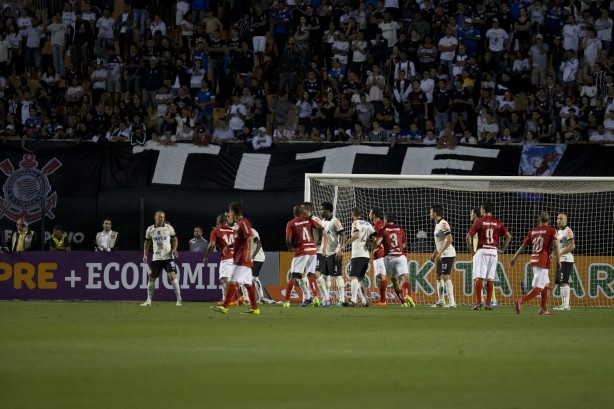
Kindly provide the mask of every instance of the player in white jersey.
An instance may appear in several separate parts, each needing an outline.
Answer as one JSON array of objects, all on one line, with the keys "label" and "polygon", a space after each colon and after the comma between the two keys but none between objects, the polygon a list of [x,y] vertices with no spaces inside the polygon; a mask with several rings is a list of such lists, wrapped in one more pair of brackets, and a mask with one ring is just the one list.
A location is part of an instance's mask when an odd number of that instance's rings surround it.
[{"label": "player in white jersey", "polygon": [[333,204],[329,202],[323,202],[320,207],[320,212],[324,231],[321,248],[321,254],[319,275],[317,279],[318,284],[324,295],[324,300],[323,307],[329,307],[331,300],[330,294],[331,282],[331,277],[334,277],[340,292],[340,299],[345,299],[345,284],[342,272],[342,266],[341,259],[337,257],[337,252],[340,244],[346,242],[346,234],[341,223],[337,218],[333,216]]},{"label": "player in white jersey", "polygon": [[[443,209],[441,205],[436,204],[431,207],[429,217],[435,224],[434,235],[435,245],[435,249],[430,260],[436,264],[436,271],[438,302],[431,307],[437,307],[456,308],[453,290],[453,284],[450,278],[452,267],[456,254],[453,244],[453,237],[449,223],[443,219]],[[448,295],[448,304],[445,303],[444,293]]]},{"label": "player in white jersey", "polygon": [[147,300],[140,306],[151,306],[156,280],[163,268],[166,272],[176,295],[176,305],[181,307],[182,301],[179,284],[176,275],[176,266],[174,261],[178,256],[177,248],[178,242],[174,228],[169,224],[165,222],[165,213],[159,210],[155,214],[154,219],[155,223],[147,228],[145,235],[143,263],[148,263],[148,252],[153,242],[153,253],[151,267],[151,273],[149,277],[147,292]]},{"label": "player in white jersey", "polygon": [[252,226],[252,230],[254,238],[254,242],[253,261],[252,274],[253,282],[257,292],[259,298],[259,302],[267,304],[273,304],[276,302],[268,298],[264,297],[264,290],[262,284],[259,279],[259,275],[266,258],[262,245],[259,234]]},{"label": "player in white jersey", "polygon": [[373,226],[367,221],[363,219],[363,213],[361,207],[354,207],[352,210],[353,221],[352,226],[352,236],[341,244],[337,252],[338,258],[342,253],[344,248],[351,244],[351,258],[350,265],[351,287],[351,301],[348,303],[342,302],[342,306],[357,306],[357,298],[360,293],[362,306],[369,306],[365,296],[366,290],[363,280],[369,267],[370,251],[369,247],[372,235],[375,233]]},{"label": "player in white jersey", "polygon": [[554,310],[570,310],[570,294],[569,279],[574,267],[574,257],[572,253],[576,246],[573,232],[567,224],[569,219],[565,213],[560,213],[557,218],[557,224],[558,228],[557,233],[557,237],[561,253],[560,263],[561,267],[556,274],[556,279],[555,283],[559,285],[562,302],[560,306],[554,308]]}]

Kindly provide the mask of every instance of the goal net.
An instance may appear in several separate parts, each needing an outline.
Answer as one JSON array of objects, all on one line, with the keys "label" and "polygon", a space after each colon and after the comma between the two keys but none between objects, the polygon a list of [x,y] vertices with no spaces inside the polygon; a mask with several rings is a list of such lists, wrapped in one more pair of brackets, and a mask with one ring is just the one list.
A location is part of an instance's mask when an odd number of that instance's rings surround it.
[{"label": "goal net", "polygon": [[[531,289],[532,275],[528,248],[512,269],[508,263],[529,230],[537,224],[540,211],[549,211],[552,225],[557,228],[556,217],[561,212],[568,214],[568,224],[574,233],[576,248],[573,252],[575,263],[570,279],[571,306],[614,307],[614,178],[520,177],[420,176],[306,174],[304,200],[311,201],[317,210],[324,201],[333,202],[335,215],[341,222],[348,233],[352,222],[351,209],[356,206],[361,207],[366,218],[370,208],[378,207],[384,212],[396,213],[397,223],[404,227],[407,236],[410,283],[419,303],[430,304],[437,302],[436,267],[429,259],[434,249],[434,224],[429,217],[430,207],[435,204],[443,205],[445,219],[450,223],[457,255],[451,273],[457,304],[471,304],[475,298],[472,277],[472,264],[465,238],[470,227],[470,210],[487,200],[493,204],[493,215],[503,221],[513,237],[506,254],[500,255],[495,282],[495,293],[498,304],[511,304],[526,291]],[[556,266],[554,262],[550,269],[551,290],[550,305],[557,305],[561,303],[559,286],[555,286]],[[370,288],[368,294],[371,301],[379,301],[372,265],[366,277]],[[343,263],[346,281],[348,277],[350,253],[345,253]],[[394,292],[389,287],[388,302],[394,302]],[[537,299],[532,301],[535,306],[539,303]]]}]

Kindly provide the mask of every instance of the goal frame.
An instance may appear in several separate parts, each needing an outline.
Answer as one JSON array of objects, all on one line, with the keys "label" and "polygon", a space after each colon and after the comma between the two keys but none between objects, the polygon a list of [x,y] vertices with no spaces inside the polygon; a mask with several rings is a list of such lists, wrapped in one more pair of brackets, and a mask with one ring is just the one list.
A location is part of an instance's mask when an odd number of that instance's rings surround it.
[{"label": "goal frame", "polygon": [[[336,210],[345,196],[341,189],[387,190],[425,188],[446,191],[464,191],[475,194],[502,194],[557,195],[591,195],[603,193],[611,197],[614,193],[614,177],[606,176],[592,177],[544,176],[480,176],[458,175],[402,175],[380,174],[347,174],[305,173],[304,200],[312,202],[319,199],[319,191],[312,189],[316,180],[333,188],[329,191],[330,199],[334,207],[334,216],[340,217]],[[581,306],[590,307],[614,307],[614,282],[608,281],[608,292],[599,290],[598,286],[592,287],[589,282],[587,289],[582,288],[583,293]],[[608,278],[614,273],[614,252],[610,249],[606,255],[579,253],[580,258],[600,257],[602,261],[582,260],[582,265],[589,265],[590,273],[600,280],[605,273]],[[510,273],[502,272],[510,279],[514,279],[513,285],[527,278],[529,286],[528,271],[524,272],[517,267]],[[457,261],[467,263],[467,252],[463,250],[461,244],[457,252]],[[414,253],[417,266],[421,269],[428,260],[423,255]],[[498,263],[506,263],[516,249],[511,247]],[[509,305],[517,295],[514,289],[502,303]],[[525,251],[521,256],[519,265],[528,264],[528,256]],[[608,206],[607,217],[611,222],[614,215],[609,213],[613,206]],[[574,270],[579,278],[582,273],[576,263]],[[433,298],[430,293],[423,296],[422,302]],[[551,280],[551,291],[555,294],[555,282]],[[608,268],[607,272],[598,269],[605,264]],[[614,230],[608,228],[607,234],[614,235]],[[515,234],[527,233],[522,229]],[[347,252],[343,260],[349,259]],[[469,296],[470,292],[464,292],[464,296]],[[595,290],[594,294],[590,292],[591,288]],[[378,186],[377,181],[383,182]],[[459,243],[465,242],[460,238]],[[582,280],[588,279],[584,275]],[[467,291],[473,291],[470,287]]]},{"label": "goal frame", "polygon": [[358,181],[363,180],[376,179],[418,181],[451,182],[533,182],[543,182],[547,183],[562,182],[595,181],[605,183],[612,183],[614,188],[614,177],[579,177],[557,176],[480,176],[458,175],[404,175],[382,174],[331,174],[305,173],[304,197],[305,201],[311,201],[311,179],[349,179]]}]

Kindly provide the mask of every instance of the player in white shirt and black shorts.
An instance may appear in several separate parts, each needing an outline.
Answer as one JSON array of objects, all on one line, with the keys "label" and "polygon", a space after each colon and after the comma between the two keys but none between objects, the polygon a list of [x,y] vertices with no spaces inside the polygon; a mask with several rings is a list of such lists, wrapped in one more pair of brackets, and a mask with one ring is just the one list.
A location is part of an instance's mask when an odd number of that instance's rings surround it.
[{"label": "player in white shirt and black shorts", "polygon": [[147,228],[145,235],[143,263],[147,263],[148,259],[148,251],[153,242],[153,253],[147,291],[147,300],[140,306],[151,306],[155,286],[155,282],[159,275],[163,268],[167,273],[169,280],[172,284],[177,299],[176,303],[177,307],[182,305],[182,301],[179,284],[176,275],[176,266],[174,259],[178,257],[177,247],[178,243],[174,228],[169,224],[165,222],[165,213],[162,211],[157,211],[154,217],[155,223]]},{"label": "player in white shirt and black shorts", "polygon": [[[455,249],[452,243],[453,239],[449,223],[443,219],[443,209],[441,205],[436,204],[431,207],[429,217],[435,222],[434,237],[436,247],[431,259],[436,265],[436,273],[438,300],[432,307],[437,307],[456,308],[453,290],[453,284],[450,279],[450,275],[456,254]],[[448,302],[446,305],[444,294],[448,294]]]},{"label": "player in white shirt and black shorts", "polygon": [[364,284],[363,280],[369,268],[370,253],[369,246],[372,236],[375,231],[372,224],[362,218],[362,210],[359,206],[352,209],[353,222],[352,225],[352,236],[340,246],[337,253],[339,256],[347,245],[351,244],[351,258],[350,265],[351,287],[351,301],[348,303],[342,303],[343,306],[350,306],[352,307],[357,305],[357,298],[360,293],[362,306],[368,306],[367,300],[363,292]]},{"label": "player in white shirt and black shorts", "polygon": [[557,224],[558,228],[557,233],[557,237],[559,244],[561,255],[560,261],[561,267],[556,273],[556,277],[555,284],[559,284],[562,303],[560,306],[554,308],[554,310],[570,310],[570,293],[569,280],[574,267],[574,258],[572,252],[576,246],[573,232],[567,224],[568,220],[567,214],[561,212],[557,217]]},{"label": "player in white shirt and black shorts", "polygon": [[322,289],[321,281],[324,285],[323,291],[324,295],[324,300],[323,307],[329,307],[331,300],[330,294],[331,282],[331,277],[335,278],[338,287],[340,291],[340,299],[345,299],[345,285],[342,273],[342,265],[341,258],[336,256],[340,244],[346,242],[346,235],[343,227],[341,223],[337,218],[333,216],[333,204],[329,202],[323,202],[320,207],[320,213],[322,217],[322,223],[324,231],[321,248],[321,252],[318,256],[321,263],[319,272],[324,276],[318,278],[318,283]]},{"label": "player in white shirt and black shorts", "polygon": [[253,283],[256,289],[259,298],[259,302],[267,304],[273,304],[276,302],[268,298],[264,297],[264,290],[262,284],[259,279],[259,275],[266,258],[262,245],[259,234],[252,226],[254,245],[252,275]]}]

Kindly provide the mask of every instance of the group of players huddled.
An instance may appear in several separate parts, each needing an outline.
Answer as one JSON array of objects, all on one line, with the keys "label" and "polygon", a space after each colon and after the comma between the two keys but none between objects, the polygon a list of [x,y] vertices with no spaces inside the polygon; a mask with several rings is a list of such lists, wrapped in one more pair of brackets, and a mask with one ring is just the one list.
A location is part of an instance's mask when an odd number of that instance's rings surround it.
[{"label": "group of players huddled", "polygon": [[[337,307],[369,306],[365,277],[372,257],[381,300],[373,305],[387,307],[388,276],[391,280],[396,296],[403,308],[415,307],[414,294],[411,287],[406,253],[407,241],[404,229],[396,223],[396,216],[392,213],[384,213],[378,208],[371,208],[365,221],[361,207],[352,208],[351,236],[347,236],[340,220],[335,217],[333,203],[323,202],[320,206],[320,217],[315,216],[312,203],[306,202],[293,207],[293,218],[286,225],[286,245],[294,254],[289,272],[283,307],[288,308],[295,285],[299,285],[303,294],[302,308],[310,305],[327,307],[331,305],[331,284],[334,277],[339,293]],[[210,309],[226,314],[230,305],[247,301],[252,307],[243,313],[260,315],[258,302],[276,303],[265,296],[258,276],[264,260],[264,255],[258,234],[244,216],[241,203],[234,202],[229,205],[228,213],[217,216],[216,226],[211,232],[209,245],[205,252],[204,264],[216,246],[221,255],[220,280],[223,290],[223,299]],[[550,215],[544,211],[539,214],[539,224],[530,230],[509,263],[512,268],[517,258],[529,246],[531,250],[530,264],[533,270],[532,290],[514,303],[518,315],[522,305],[536,296],[541,295],[540,315],[552,315],[547,305],[550,280],[548,275],[551,259],[558,265],[556,283],[560,285],[562,305],[554,309],[569,310],[569,280],[573,267],[574,234],[567,224],[567,215],[561,212],[557,218],[558,231],[550,225]],[[512,236],[503,223],[492,215],[491,204],[486,202],[471,210],[472,225],[466,236],[466,243],[473,260],[473,275],[475,300],[472,310],[492,310],[498,254],[506,251]],[[153,242],[153,254],[147,301],[141,306],[150,306],[157,277],[163,268],[167,273],[177,296],[177,305],[182,305],[174,260],[177,256],[177,241],[174,230],[165,220],[164,212],[157,211],[154,218],[155,224],[147,229],[143,260],[146,264],[149,247]],[[443,206],[436,204],[430,207],[429,217],[435,223],[434,232],[435,249],[430,259],[436,266],[438,300],[432,307],[456,308],[453,285],[450,275],[456,254],[450,225],[443,217]],[[352,247],[349,268],[351,295],[346,301],[344,278],[342,272],[342,256],[348,246]],[[486,298],[484,303],[482,293],[486,282]]]}]

